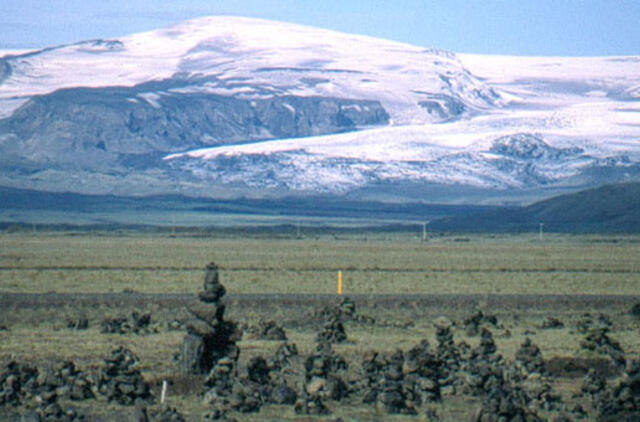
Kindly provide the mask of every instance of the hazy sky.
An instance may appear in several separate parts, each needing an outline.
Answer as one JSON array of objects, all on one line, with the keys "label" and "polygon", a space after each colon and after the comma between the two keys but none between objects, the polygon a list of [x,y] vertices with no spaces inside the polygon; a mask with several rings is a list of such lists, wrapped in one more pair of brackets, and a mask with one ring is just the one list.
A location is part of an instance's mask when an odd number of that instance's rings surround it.
[{"label": "hazy sky", "polygon": [[34,48],[98,38],[111,38],[158,28],[196,17],[210,15],[234,15],[265,18],[385,38],[413,44],[444,49],[456,52],[525,55],[640,55],[640,0],[351,0],[186,0],[174,1],[152,0],[0,0],[0,48]]}]

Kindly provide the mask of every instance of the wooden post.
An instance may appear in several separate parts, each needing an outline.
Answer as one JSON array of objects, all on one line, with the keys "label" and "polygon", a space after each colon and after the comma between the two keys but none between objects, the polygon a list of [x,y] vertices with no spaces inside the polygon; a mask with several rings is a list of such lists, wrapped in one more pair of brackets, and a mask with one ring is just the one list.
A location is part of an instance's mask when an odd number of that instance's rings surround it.
[{"label": "wooden post", "polygon": [[337,293],[338,295],[342,295],[342,271],[338,271],[338,280]]},{"label": "wooden post", "polygon": [[164,403],[166,396],[167,388],[168,384],[166,380],[163,380],[161,394],[161,398],[160,402],[163,403]]}]

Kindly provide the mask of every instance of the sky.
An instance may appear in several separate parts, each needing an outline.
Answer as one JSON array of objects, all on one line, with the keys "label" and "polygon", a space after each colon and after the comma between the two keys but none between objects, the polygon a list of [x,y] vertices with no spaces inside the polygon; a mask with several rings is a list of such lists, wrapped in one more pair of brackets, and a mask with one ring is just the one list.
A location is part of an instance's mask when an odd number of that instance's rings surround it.
[{"label": "sky", "polygon": [[192,18],[211,15],[231,15],[264,18],[371,36],[462,53],[551,56],[581,56],[640,55],[640,0],[355,0],[182,0],[178,1],[150,0],[0,0],[0,49],[38,48],[100,38],[113,38],[164,27]]}]

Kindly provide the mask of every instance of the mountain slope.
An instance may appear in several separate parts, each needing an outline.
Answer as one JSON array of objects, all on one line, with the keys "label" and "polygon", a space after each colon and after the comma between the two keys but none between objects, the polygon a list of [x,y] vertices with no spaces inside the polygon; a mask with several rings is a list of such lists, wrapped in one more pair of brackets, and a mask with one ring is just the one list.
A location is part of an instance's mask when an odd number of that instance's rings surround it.
[{"label": "mountain slope", "polygon": [[625,183],[623,184],[608,185],[571,194],[563,195],[539,202],[526,207],[503,210],[493,210],[473,216],[447,218],[434,221],[429,226],[431,230],[470,232],[520,232],[537,231],[541,222],[545,231],[572,233],[640,233],[640,183]]},{"label": "mountain slope", "polygon": [[148,93],[204,93],[243,98],[260,98],[284,95],[336,97],[379,101],[397,123],[404,124],[411,122],[428,122],[456,117],[467,110],[491,108],[498,99],[498,94],[470,74],[454,54],[395,42],[278,22],[238,17],[223,16],[194,19],[172,27],[113,40],[95,40],[7,57],[0,60],[0,99],[28,99],[36,95],[46,95],[56,90],[78,87],[133,87],[151,81],[180,80],[180,87],[150,87]]},{"label": "mountain slope", "polygon": [[635,57],[587,58],[529,58],[463,55],[372,38],[265,20],[231,17],[207,17],[155,31],[109,40],[93,40],[35,51],[11,53],[0,57],[0,186],[60,192],[125,195],[174,194],[220,198],[274,198],[330,194],[355,199],[438,202],[523,203],[556,193],[574,191],[607,183],[640,180],[640,105],[637,94],[640,83],[640,59]]}]

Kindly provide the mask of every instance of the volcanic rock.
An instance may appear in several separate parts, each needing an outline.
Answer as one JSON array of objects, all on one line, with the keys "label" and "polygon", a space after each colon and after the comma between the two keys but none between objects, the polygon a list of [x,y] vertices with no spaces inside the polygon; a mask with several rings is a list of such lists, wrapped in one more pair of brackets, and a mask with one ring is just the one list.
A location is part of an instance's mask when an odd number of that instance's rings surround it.
[{"label": "volcanic rock", "polygon": [[493,315],[485,315],[482,310],[478,309],[469,317],[463,321],[463,326],[465,327],[465,331],[466,335],[471,336],[476,336],[479,332],[482,325],[492,325],[494,328],[497,324],[497,318]]},{"label": "volcanic rock", "polygon": [[541,374],[545,372],[545,363],[540,350],[539,347],[532,343],[531,339],[527,337],[516,353],[515,358],[515,364],[522,368],[528,373],[539,373]]},{"label": "volcanic rock", "polygon": [[84,330],[88,329],[89,325],[89,323],[88,319],[84,317],[82,317],[75,319],[71,319],[67,321],[67,328],[77,330]]},{"label": "volcanic rock", "polygon": [[115,401],[122,405],[133,405],[137,399],[148,400],[152,399],[149,385],[144,381],[139,370],[135,368],[138,363],[138,358],[130,350],[120,347],[112,352],[110,357],[104,359],[105,365],[101,373],[98,385],[98,389],[100,393],[106,396],[109,401]]},{"label": "volcanic rock", "polygon": [[270,359],[269,364],[270,370],[278,372],[282,371],[282,370],[291,366],[292,362],[298,355],[298,351],[297,347],[295,343],[282,343],[275,352],[274,356]]},{"label": "volcanic rock", "polygon": [[599,398],[599,403],[595,404],[598,411],[598,421],[635,421],[640,420],[640,360],[628,361],[620,382],[613,390],[610,394],[601,394]]},{"label": "volcanic rock", "polygon": [[107,334],[126,334],[133,333],[138,334],[143,333],[156,332],[151,326],[151,314],[147,313],[143,314],[134,311],[129,318],[127,317],[123,317],[105,318],[101,324],[101,332]]},{"label": "volcanic rock", "polygon": [[286,341],[287,337],[284,329],[275,321],[272,320],[268,321],[261,321],[256,328],[252,330],[251,337],[256,339],[263,340],[279,340]]},{"label": "volcanic rock", "polygon": [[564,327],[564,324],[558,319],[554,317],[548,316],[547,316],[539,327],[541,329],[560,329]]},{"label": "volcanic rock", "polygon": [[327,342],[332,344],[336,343],[340,343],[346,341],[347,339],[343,323],[341,321],[340,312],[333,312],[326,315],[322,331],[318,333],[317,340],[319,342]]}]

